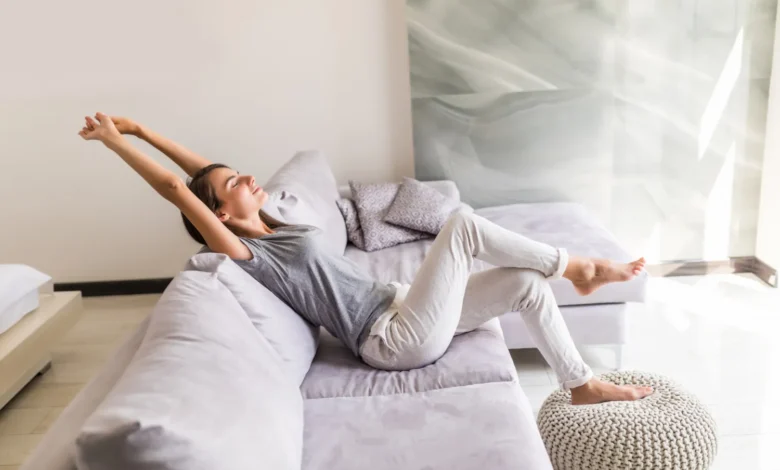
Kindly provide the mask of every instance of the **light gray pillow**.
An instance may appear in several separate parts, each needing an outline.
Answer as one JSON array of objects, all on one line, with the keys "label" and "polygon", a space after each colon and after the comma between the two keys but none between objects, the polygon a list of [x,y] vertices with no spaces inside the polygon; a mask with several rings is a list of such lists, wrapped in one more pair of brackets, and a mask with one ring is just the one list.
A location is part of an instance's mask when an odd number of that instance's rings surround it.
[{"label": "light gray pillow", "polygon": [[427,233],[401,227],[385,222],[384,218],[397,193],[400,184],[394,183],[382,183],[366,184],[350,181],[349,183],[363,233],[365,250],[370,252],[408,242],[430,237]]},{"label": "light gray pillow", "polygon": [[204,253],[193,256],[184,269],[215,273],[220,281],[228,288],[260,334],[265,337],[281,359],[285,370],[298,386],[302,382],[310,367],[317,350],[319,338],[319,329],[307,321],[230,259],[227,255],[215,253]]},{"label": "light gray pillow", "polygon": [[167,289],[154,309],[143,341],[121,378],[83,426],[76,442],[76,460],[79,470],[131,469],[140,470],[178,470],[211,469],[251,470],[259,468],[300,470],[302,459],[303,405],[298,386],[283,372],[281,364],[269,343],[257,332],[232,294],[212,273],[188,271],[179,274]]},{"label": "light gray pillow", "polygon": [[332,171],[325,156],[320,151],[304,151],[298,153],[278,170],[267,182],[264,189],[269,193],[277,193],[276,197],[268,200],[264,209],[267,213],[290,224],[305,224],[314,226],[323,230],[327,241],[326,245],[336,253],[343,254],[346,247],[347,239],[344,221],[335,203],[339,198],[338,187]]},{"label": "light gray pillow", "polygon": [[438,234],[444,224],[452,212],[460,206],[460,200],[447,197],[437,190],[414,179],[405,177],[392,204],[384,217],[384,221],[403,227],[429,233],[434,235]]},{"label": "light gray pillow", "polygon": [[359,248],[365,250],[364,239],[356,209],[353,200],[346,198],[344,198],[337,201],[337,205],[343,216],[346,227],[348,240],[354,245]]}]

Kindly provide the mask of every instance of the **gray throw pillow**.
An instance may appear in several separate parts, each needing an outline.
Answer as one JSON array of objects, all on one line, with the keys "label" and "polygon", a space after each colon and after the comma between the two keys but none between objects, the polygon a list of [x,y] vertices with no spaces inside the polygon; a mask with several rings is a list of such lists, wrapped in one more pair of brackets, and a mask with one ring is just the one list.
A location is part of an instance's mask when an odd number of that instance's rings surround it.
[{"label": "gray throw pillow", "polygon": [[403,227],[437,235],[453,211],[459,208],[460,200],[447,197],[437,190],[414,179],[405,177],[392,204],[384,217],[384,221]]},{"label": "gray throw pillow", "polygon": [[354,203],[351,199],[344,198],[337,201],[337,205],[343,216],[346,227],[348,240],[354,245],[359,248],[365,250],[363,233]]},{"label": "gray throw pillow", "polygon": [[385,222],[384,218],[396,195],[400,185],[396,183],[388,183],[366,184],[350,181],[350,185],[364,239],[364,250],[370,252],[404,243],[422,239],[431,236],[426,233],[398,226]]}]

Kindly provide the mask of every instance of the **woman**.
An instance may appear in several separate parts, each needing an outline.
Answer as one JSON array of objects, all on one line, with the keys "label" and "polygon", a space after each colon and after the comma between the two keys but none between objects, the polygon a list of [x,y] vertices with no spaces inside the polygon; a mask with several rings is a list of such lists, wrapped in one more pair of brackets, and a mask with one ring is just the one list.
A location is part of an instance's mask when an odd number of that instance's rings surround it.
[{"label": "woman", "polygon": [[[100,141],[117,154],[165,198],[181,210],[188,233],[212,251],[225,254],[314,325],[323,326],[372,367],[390,370],[405,370],[429,365],[444,354],[454,335],[469,331],[507,311],[520,311],[538,348],[556,373],[562,386],[571,391],[573,404],[591,404],[607,401],[640,399],[653,392],[649,387],[617,386],[596,379],[575,348],[550,290],[548,279],[562,276],[570,280],[580,294],[587,295],[607,283],[630,280],[644,268],[644,258],[628,264],[570,256],[564,251],[528,239],[470,213],[458,212],[451,216],[435,240],[411,286],[386,285],[369,278],[350,260],[323,247],[321,230],[307,225],[285,225],[262,212],[268,196],[250,175],[242,175],[223,165],[216,165],[177,144],[128,119],[97,113],[94,119],[86,116],[86,125],[79,133],[83,139]],[[138,136],[168,156],[193,178],[189,185],[131,145],[122,134]],[[474,257],[499,267],[470,275]]]}]

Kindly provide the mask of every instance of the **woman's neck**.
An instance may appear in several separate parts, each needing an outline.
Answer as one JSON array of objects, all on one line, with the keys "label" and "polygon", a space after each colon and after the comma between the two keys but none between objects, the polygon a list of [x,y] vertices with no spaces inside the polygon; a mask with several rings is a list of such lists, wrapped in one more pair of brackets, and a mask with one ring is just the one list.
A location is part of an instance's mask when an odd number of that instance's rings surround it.
[{"label": "woman's neck", "polygon": [[266,224],[258,214],[256,217],[250,220],[244,221],[235,229],[236,234],[241,237],[250,238],[259,238],[263,236],[275,233],[276,232]]}]

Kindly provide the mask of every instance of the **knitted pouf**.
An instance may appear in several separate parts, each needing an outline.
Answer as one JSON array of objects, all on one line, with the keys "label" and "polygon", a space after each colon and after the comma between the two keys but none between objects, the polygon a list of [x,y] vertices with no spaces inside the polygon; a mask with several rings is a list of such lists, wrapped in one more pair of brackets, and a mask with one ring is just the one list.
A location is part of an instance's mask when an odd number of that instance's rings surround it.
[{"label": "knitted pouf", "polygon": [[682,390],[668,379],[652,374],[637,372],[617,372],[601,375],[602,380],[620,385],[634,384],[653,387],[655,393],[641,400],[630,402],[612,402],[595,405],[572,405],[570,392],[556,391],[546,399],[539,413],[538,422],[540,432],[555,470],[610,470],[614,469],[649,470],[706,470],[713,462],[717,448],[716,426],[714,420],[696,397]]}]

